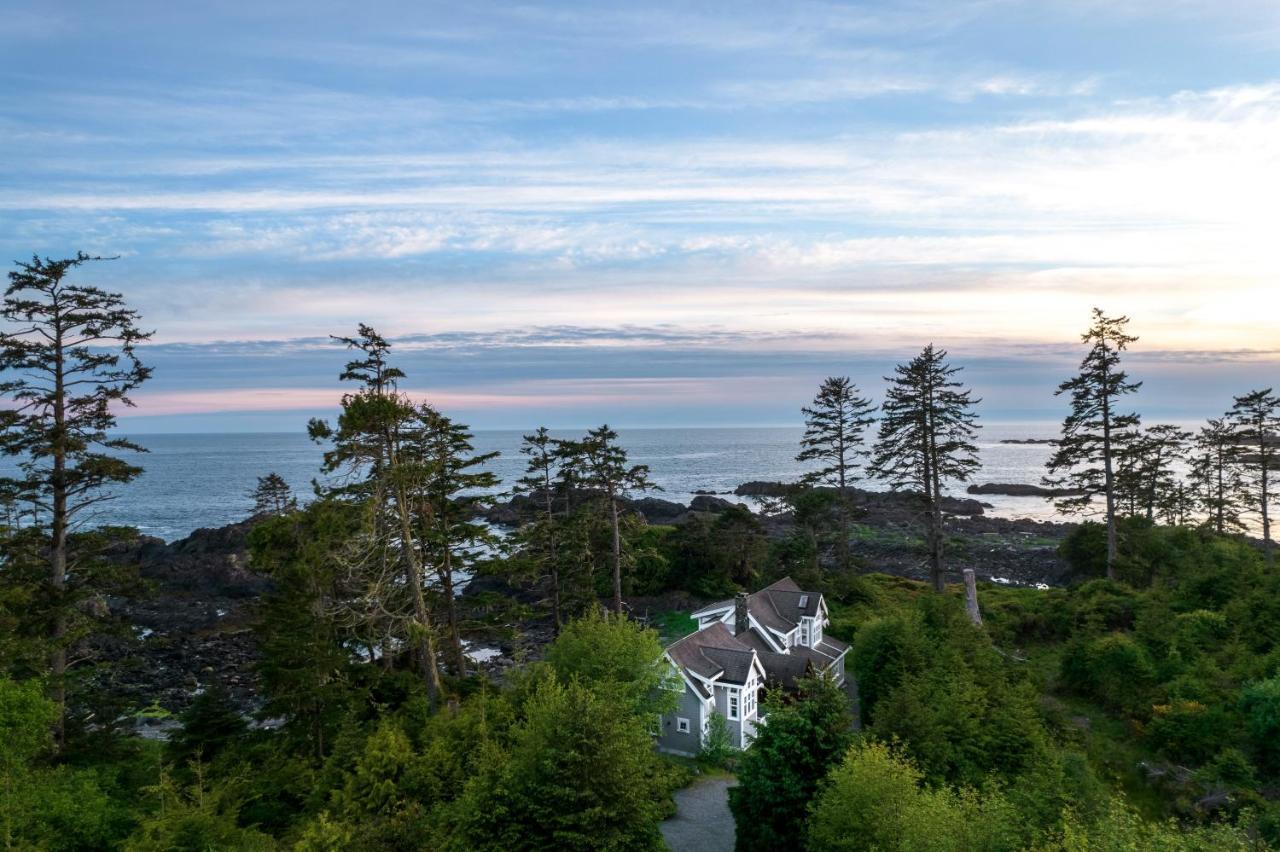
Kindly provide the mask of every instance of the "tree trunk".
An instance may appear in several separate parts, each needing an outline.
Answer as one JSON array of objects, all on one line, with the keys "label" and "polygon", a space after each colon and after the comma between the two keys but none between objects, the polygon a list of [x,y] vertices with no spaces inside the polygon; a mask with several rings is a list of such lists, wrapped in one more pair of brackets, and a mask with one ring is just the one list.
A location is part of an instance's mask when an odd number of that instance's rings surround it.
[{"label": "tree trunk", "polygon": [[452,575],[452,564],[448,536],[446,535],[442,544],[442,566],[439,572],[443,591],[446,597],[446,614],[449,631],[452,654],[454,658],[455,670],[460,677],[466,676],[467,667],[466,659],[461,640],[460,635]]},{"label": "tree trunk", "polygon": [[966,568],[963,572],[965,589],[966,609],[970,621],[976,626],[983,626],[977,596],[975,571],[971,568]]},{"label": "tree trunk", "polygon": [[839,483],[838,494],[839,505],[838,520],[839,525],[838,536],[838,553],[841,570],[847,570],[849,566],[849,525],[846,486],[846,455],[844,431],[842,426],[839,432],[837,441],[838,453],[838,479]]},{"label": "tree trunk", "polygon": [[1116,580],[1115,563],[1118,551],[1118,544],[1115,511],[1114,476],[1112,458],[1111,423],[1109,401],[1105,394],[1107,385],[1106,372],[1104,367],[1102,411],[1104,478],[1107,534],[1106,567],[1107,579]]},{"label": "tree trunk", "polygon": [[544,491],[547,525],[549,567],[552,586],[552,604],[554,627],[554,635],[559,637],[562,627],[561,594],[557,547],[554,523],[554,510],[550,476],[548,471],[544,476]]},{"label": "tree trunk", "polygon": [[440,676],[436,658],[433,631],[422,585],[422,571],[414,545],[412,525],[405,499],[403,486],[397,488],[397,507],[401,528],[401,549],[406,566],[406,579],[412,595],[415,613],[415,621],[420,632],[417,653],[420,667],[428,688],[428,698],[432,709],[436,706],[441,688]]},{"label": "tree trunk", "polygon": [[54,601],[54,621],[52,627],[53,648],[50,659],[51,691],[57,710],[54,733],[56,746],[60,750],[65,744],[66,690],[67,653],[64,645],[67,629],[66,617],[63,610],[67,571],[68,498],[66,460],[66,398],[64,348],[60,314],[55,320],[54,420],[55,424],[52,452],[53,456],[50,580]]},{"label": "tree trunk", "polygon": [[613,598],[614,609],[620,616],[623,612],[622,595],[621,555],[620,519],[616,499],[611,492],[609,496],[611,513],[613,541],[612,548],[613,588],[614,593]]},{"label": "tree trunk", "polygon": [[1261,516],[1263,529],[1263,546],[1267,566],[1273,569],[1275,562],[1274,549],[1272,545],[1269,512],[1269,484],[1268,475],[1271,459],[1268,449],[1267,434],[1264,426],[1260,423],[1259,430],[1261,478],[1260,501]]}]

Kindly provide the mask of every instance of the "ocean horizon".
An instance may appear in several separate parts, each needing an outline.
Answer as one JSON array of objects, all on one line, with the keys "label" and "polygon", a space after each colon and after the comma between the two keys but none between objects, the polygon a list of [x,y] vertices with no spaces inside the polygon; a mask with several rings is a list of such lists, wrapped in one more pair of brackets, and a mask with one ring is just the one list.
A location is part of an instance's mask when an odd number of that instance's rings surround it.
[{"label": "ocean horizon", "polygon": [[[149,451],[136,459],[146,470],[136,481],[115,490],[118,498],[107,502],[84,522],[86,526],[125,525],[168,541],[183,538],[198,528],[223,526],[247,518],[253,503],[249,495],[258,477],[274,471],[286,479],[301,502],[313,498],[312,482],[324,480],[320,468],[324,449],[301,432],[218,432],[128,433]],[[651,480],[662,489],[653,495],[686,504],[700,491],[728,495],[739,485],[750,480],[793,481],[812,467],[795,460],[803,426],[764,426],[656,428],[618,428],[621,443],[633,464],[649,465]],[[1008,444],[1001,441],[1055,437],[1059,425],[1055,420],[984,424],[977,441],[983,465],[971,481],[1038,484],[1049,450],[1044,444]],[[501,480],[500,490],[509,491],[523,471],[526,459],[518,451],[523,436],[533,429],[477,429],[473,441],[477,453],[500,453],[488,466]],[[979,499],[992,506],[986,512],[994,516],[1057,520],[1062,519],[1043,498],[985,495]],[[586,430],[556,429],[551,434],[563,438],[580,437]],[[854,485],[879,490],[885,487],[876,481],[856,480]],[[0,460],[0,470],[11,469],[11,460]],[[965,486],[953,487],[950,493],[963,494]]]}]

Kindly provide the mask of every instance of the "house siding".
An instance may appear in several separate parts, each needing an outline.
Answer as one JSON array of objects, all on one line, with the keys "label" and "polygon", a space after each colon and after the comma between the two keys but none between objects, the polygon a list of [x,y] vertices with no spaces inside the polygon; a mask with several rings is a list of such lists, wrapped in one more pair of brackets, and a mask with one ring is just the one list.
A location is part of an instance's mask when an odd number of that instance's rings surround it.
[{"label": "house siding", "polygon": [[[728,697],[730,690],[726,687],[717,686],[715,693],[715,711],[725,718],[733,747],[739,749],[743,748],[741,724],[741,719],[735,720],[728,717]],[[742,690],[738,688],[739,702],[739,714],[741,717],[742,703]]]},{"label": "house siding", "polygon": [[[677,702],[677,708],[673,713],[665,714],[662,718],[658,741],[659,748],[664,751],[689,756],[696,755],[701,745],[701,717],[703,701],[686,685]],[[677,730],[677,717],[683,717],[690,720],[690,733],[682,733]]]},{"label": "house siding", "polygon": [[845,671],[845,663],[847,655],[840,657],[828,670],[836,684],[843,684],[846,676]]}]

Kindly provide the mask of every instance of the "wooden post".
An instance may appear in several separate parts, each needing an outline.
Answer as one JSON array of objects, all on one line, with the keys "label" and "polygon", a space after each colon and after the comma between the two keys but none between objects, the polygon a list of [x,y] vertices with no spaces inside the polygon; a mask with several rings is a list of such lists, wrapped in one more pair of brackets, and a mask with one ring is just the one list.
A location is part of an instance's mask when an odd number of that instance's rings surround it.
[{"label": "wooden post", "polygon": [[976,587],[976,579],[974,570],[966,567],[963,571],[965,589],[966,609],[970,620],[976,626],[982,626],[982,619],[978,603]]}]

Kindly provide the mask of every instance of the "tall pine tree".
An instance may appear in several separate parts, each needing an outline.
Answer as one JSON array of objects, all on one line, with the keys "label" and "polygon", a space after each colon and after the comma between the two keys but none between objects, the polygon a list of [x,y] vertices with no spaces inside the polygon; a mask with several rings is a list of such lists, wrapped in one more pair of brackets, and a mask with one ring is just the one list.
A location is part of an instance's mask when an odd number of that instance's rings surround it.
[{"label": "tall pine tree", "polygon": [[1129,381],[1125,372],[1120,369],[1120,354],[1138,338],[1126,332],[1128,317],[1108,317],[1095,307],[1090,327],[1080,338],[1089,347],[1077,376],[1061,383],[1055,395],[1070,394],[1071,410],[1064,420],[1056,450],[1047,463],[1046,484],[1056,487],[1067,485],[1081,494],[1056,500],[1059,510],[1067,513],[1091,511],[1093,498],[1103,496],[1107,533],[1106,561],[1108,578],[1114,579],[1117,548],[1117,504],[1116,473],[1117,457],[1132,440],[1139,423],[1138,414],[1117,411],[1121,397],[1137,391],[1142,383]]},{"label": "tall pine tree", "polygon": [[453,574],[460,571],[474,571],[478,556],[495,541],[487,527],[475,520],[476,508],[491,501],[490,491],[498,485],[498,477],[482,467],[498,456],[498,452],[476,453],[471,442],[473,437],[465,425],[456,422],[427,405],[421,405],[404,450],[407,477],[420,527],[424,562],[434,567],[441,592],[455,673],[465,675],[466,659],[461,641]]},{"label": "tall pine tree", "polygon": [[930,573],[935,592],[945,591],[944,528],[941,505],[943,485],[949,481],[965,482],[980,466],[976,447],[972,442],[978,428],[973,407],[978,403],[954,376],[962,369],[947,364],[947,353],[930,344],[907,364],[897,366],[887,389],[877,438],[872,455],[870,470],[874,475],[887,481],[894,490],[907,489],[918,491],[923,500],[928,538]]},{"label": "tall pine tree", "polygon": [[547,427],[539,427],[534,433],[524,435],[520,451],[527,459],[525,475],[517,480],[516,491],[529,495],[538,504],[538,516],[520,531],[526,554],[530,555],[549,583],[551,608],[556,635],[563,626],[562,593],[559,559],[560,555],[558,514],[556,496],[560,484],[565,442],[552,438]]},{"label": "tall pine tree", "polygon": [[849,559],[848,536],[849,516],[848,483],[858,468],[860,459],[868,454],[863,445],[863,433],[874,421],[874,405],[869,398],[861,397],[855,384],[847,377],[828,377],[821,385],[811,407],[802,408],[806,424],[797,461],[816,461],[822,466],[804,475],[803,481],[808,485],[827,485],[836,487],[839,529],[837,535],[837,548],[842,568],[847,568]]},{"label": "tall pine tree", "polygon": [[589,433],[580,444],[583,473],[583,484],[599,493],[603,499],[611,527],[612,539],[611,563],[613,578],[613,608],[617,613],[622,614],[622,542],[619,501],[635,491],[656,490],[656,486],[648,481],[648,467],[644,465],[629,465],[626,450],[617,444],[618,434],[605,424]]},{"label": "tall pine tree", "polygon": [[1235,397],[1233,406],[1227,415],[1233,427],[1239,458],[1251,486],[1251,502],[1257,507],[1261,521],[1265,554],[1268,566],[1274,566],[1275,560],[1270,520],[1271,473],[1280,469],[1280,397],[1273,393],[1270,387]]},{"label": "tall pine tree", "polygon": [[1195,437],[1190,476],[1196,499],[1209,527],[1219,534],[1242,531],[1241,511],[1245,485],[1239,469],[1234,432],[1227,420],[1218,418],[1208,420]]},{"label": "tall pine tree", "polygon": [[[402,455],[406,434],[418,414],[411,402],[396,388],[405,373],[389,364],[390,343],[368,325],[361,324],[354,338],[334,338],[356,354],[340,375],[340,380],[358,383],[360,389],[344,394],[336,427],[314,418],[307,430],[314,441],[328,444],[322,469],[336,479],[329,489],[330,497],[359,501],[366,505],[369,528],[365,537],[367,549],[352,554],[351,565],[370,579],[367,594],[362,596],[371,617],[405,625],[404,635],[395,637],[412,647],[433,704],[440,692],[440,677],[435,648],[435,629],[426,599],[423,558],[416,531],[414,507],[410,492],[413,476]],[[397,606],[389,602],[407,590],[409,615],[400,619]]]},{"label": "tall pine tree", "polygon": [[132,481],[143,469],[119,457],[120,452],[144,452],[143,447],[113,434],[118,406],[132,406],[129,394],[149,378],[152,370],[141,363],[134,348],[152,335],[138,329],[139,312],[128,307],[121,295],[67,280],[70,274],[96,258],[79,252],[75,257],[60,260],[35,258],[11,271],[0,314],[7,326],[0,333],[0,396],[10,404],[0,412],[0,452],[18,459],[19,474],[3,483],[11,493],[19,494],[35,509],[38,522],[48,528],[48,598],[51,603],[49,683],[59,710],[58,734],[61,739],[65,715],[68,626],[74,597],[68,594],[68,580],[88,573],[77,557],[88,560],[92,555],[69,553],[68,535],[85,512],[111,498],[110,487]]}]

